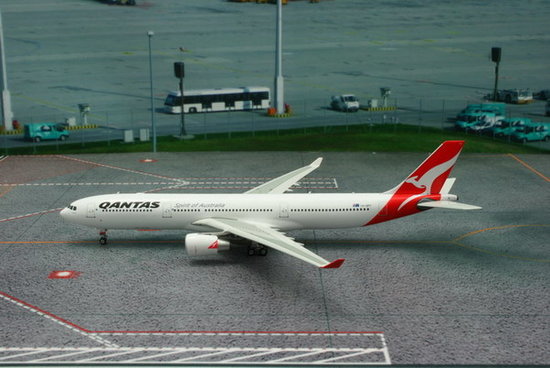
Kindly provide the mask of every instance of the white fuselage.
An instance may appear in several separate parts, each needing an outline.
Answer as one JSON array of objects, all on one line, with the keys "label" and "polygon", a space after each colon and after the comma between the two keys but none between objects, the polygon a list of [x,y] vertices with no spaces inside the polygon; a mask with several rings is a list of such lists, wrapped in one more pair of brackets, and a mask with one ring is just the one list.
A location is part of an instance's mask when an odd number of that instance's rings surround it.
[{"label": "white fuselage", "polygon": [[376,216],[392,196],[388,194],[229,194],[158,194],[136,193],[134,194],[114,194],[89,197],[75,201],[61,213],[64,218],[72,222],[100,229],[183,229],[195,231],[214,231],[202,225],[193,225],[198,220],[216,217],[234,219],[265,224],[280,230],[347,228],[363,226]]}]

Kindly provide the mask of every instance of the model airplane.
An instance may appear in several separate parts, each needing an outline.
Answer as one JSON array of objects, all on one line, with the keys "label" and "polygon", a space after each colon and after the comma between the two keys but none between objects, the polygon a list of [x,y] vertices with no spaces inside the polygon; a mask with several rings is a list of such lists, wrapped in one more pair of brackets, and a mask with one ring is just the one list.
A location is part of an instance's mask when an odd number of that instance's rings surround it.
[{"label": "model airplane", "polygon": [[383,193],[369,194],[360,193],[340,194],[283,194],[303,177],[319,167],[323,158],[317,159],[309,165],[293,171],[240,194],[161,194],[143,193],[98,195],[77,200],[61,211],[61,216],[68,221],[100,229],[100,244],[107,244],[107,229],[182,229],[196,231],[185,236],[185,246],[189,256],[202,256],[229,249],[230,243],[243,241],[249,244],[249,255],[266,255],[267,247],[275,249],[321,268],[339,268],[345,259],[329,262],[306,248],[283,233],[289,230],[347,228],[365,226],[387,221],[417,213],[430,208],[442,208],[466,210],[482,208],[457,202],[457,196],[449,193],[455,179],[448,178],[465,141],[446,141],[439,146],[425,161],[402,182],[394,188]]}]

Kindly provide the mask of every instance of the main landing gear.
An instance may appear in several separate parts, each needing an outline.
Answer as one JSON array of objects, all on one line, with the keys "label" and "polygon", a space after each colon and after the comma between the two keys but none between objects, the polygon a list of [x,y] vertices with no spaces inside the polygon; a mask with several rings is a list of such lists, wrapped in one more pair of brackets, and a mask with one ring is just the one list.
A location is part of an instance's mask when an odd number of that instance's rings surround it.
[{"label": "main landing gear", "polygon": [[266,256],[268,252],[268,248],[261,244],[254,242],[248,247],[248,255],[251,256]]},{"label": "main landing gear", "polygon": [[100,231],[99,235],[100,235],[99,243],[103,246],[107,244],[107,229]]}]

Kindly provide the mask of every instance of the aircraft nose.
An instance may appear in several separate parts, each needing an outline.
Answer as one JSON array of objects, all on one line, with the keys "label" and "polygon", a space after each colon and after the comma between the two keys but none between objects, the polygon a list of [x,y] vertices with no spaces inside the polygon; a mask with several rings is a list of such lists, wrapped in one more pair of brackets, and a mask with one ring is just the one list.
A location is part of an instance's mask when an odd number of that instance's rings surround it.
[{"label": "aircraft nose", "polygon": [[60,213],[61,217],[65,219],[68,213],[68,208],[65,208],[61,210]]}]

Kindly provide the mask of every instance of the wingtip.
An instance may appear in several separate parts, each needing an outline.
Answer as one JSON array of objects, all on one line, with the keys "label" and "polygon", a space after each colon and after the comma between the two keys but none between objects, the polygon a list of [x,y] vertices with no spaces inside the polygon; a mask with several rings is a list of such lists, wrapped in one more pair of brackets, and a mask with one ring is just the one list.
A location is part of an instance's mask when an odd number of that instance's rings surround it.
[{"label": "wingtip", "polygon": [[323,157],[320,157],[318,158],[310,164],[311,167],[315,167],[316,168],[320,166],[323,159]]},{"label": "wingtip", "polygon": [[345,259],[338,259],[326,265],[321,267],[322,268],[326,269],[333,268],[338,268],[344,263]]}]

